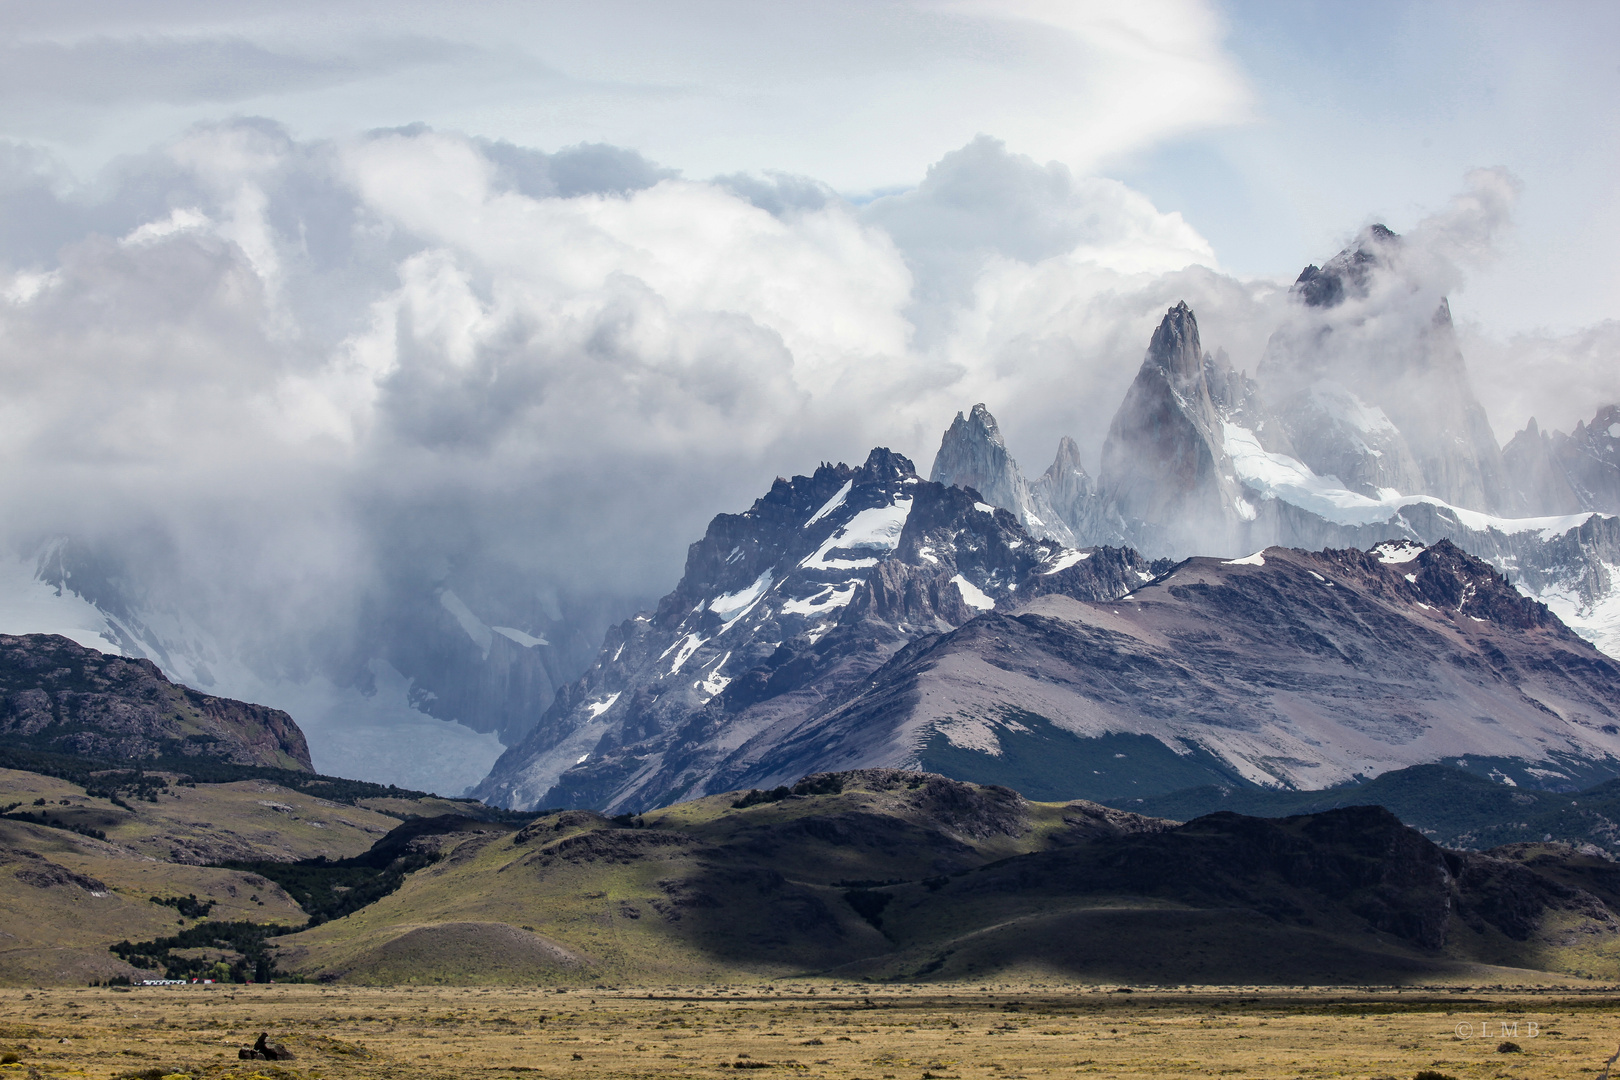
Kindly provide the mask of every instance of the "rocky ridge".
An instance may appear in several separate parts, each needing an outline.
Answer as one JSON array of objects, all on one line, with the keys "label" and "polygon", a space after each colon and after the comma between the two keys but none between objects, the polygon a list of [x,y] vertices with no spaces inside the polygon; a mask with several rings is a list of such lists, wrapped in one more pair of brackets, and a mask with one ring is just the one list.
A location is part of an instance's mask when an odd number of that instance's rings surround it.
[{"label": "rocky ridge", "polygon": [[103,654],[56,635],[0,635],[0,739],[37,749],[133,764],[159,758],[213,757],[239,764],[313,771],[304,734],[287,713],[259,705],[210,696],[169,681],[154,662]]},{"label": "rocky ridge", "polygon": [[1610,515],[1620,514],[1620,404],[1609,404],[1598,410],[1590,424],[1580,420],[1572,433],[1541,431],[1533,417],[1502,452],[1510,481],[1531,514],[1571,514],[1589,510]]},{"label": "rocky ridge", "polygon": [[1155,567],[1133,552],[1107,548],[1079,552],[1030,535],[1014,514],[984,502],[977,491],[922,480],[906,458],[877,448],[861,467],[824,465],[812,475],[780,480],[743,515],[719,515],[689,552],[684,577],[655,610],[611,629],[598,662],[578,682],[564,689],[526,742],[508,751],[476,794],[500,805],[638,808],[739,786],[734,780],[775,743],[779,725],[798,723],[871,673],[910,640],[956,628],[982,612],[1051,590],[1093,598],[1119,596],[1152,577]]},{"label": "rocky ridge", "polygon": [[808,718],[745,778],[762,787],[797,771],[825,768],[850,746],[866,749],[868,763],[917,768],[1015,786],[1037,797],[1118,798],[1208,784],[1318,788],[1450,756],[1492,762],[1497,776],[1534,788],[1608,777],[1620,769],[1620,665],[1569,631],[1545,606],[1520,594],[1489,566],[1445,541],[1428,548],[1390,542],[1370,551],[1306,552],[1276,548],[1243,560],[1192,559],[1116,601],[1087,601],[1051,594],[910,645],[835,708]]}]

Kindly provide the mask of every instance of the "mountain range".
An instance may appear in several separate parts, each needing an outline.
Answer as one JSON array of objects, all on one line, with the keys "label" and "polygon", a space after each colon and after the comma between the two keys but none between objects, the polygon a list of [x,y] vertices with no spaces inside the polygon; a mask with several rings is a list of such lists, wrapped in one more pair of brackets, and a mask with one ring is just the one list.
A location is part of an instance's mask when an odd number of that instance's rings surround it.
[{"label": "mountain range", "polygon": [[1524,450],[1503,454],[1473,393],[1444,303],[1392,348],[1370,356],[1337,343],[1366,330],[1356,309],[1400,250],[1400,238],[1375,226],[1350,250],[1302,273],[1294,288],[1302,318],[1275,335],[1253,379],[1202,347],[1196,315],[1184,302],[1169,308],[1109,429],[1095,480],[1068,437],[1041,478],[1025,479],[986,405],[955,417],[925,482],[906,459],[879,448],[859,470],[836,465],[784,481],[742,515],[721,515],[689,553],[685,577],[655,610],[612,629],[595,665],[559,696],[525,740],[507,750],[475,793],[499,805],[642,809],[734,787],[782,785],[813,771],[870,767],[916,768],[1008,785],[1042,798],[1122,798],[1208,784],[1317,789],[1453,755],[1487,761],[1503,781],[1569,788],[1620,772],[1620,669],[1615,663],[1620,524],[1604,494],[1615,457],[1595,423],[1575,439],[1540,437],[1546,469],[1583,478],[1560,489],[1526,479]]},{"label": "mountain range", "polygon": [[[1488,778],[1486,760],[1419,766],[1321,792],[1210,786],[1156,799],[1034,801],[1013,790],[904,768],[817,772],[776,788],[725,791],[635,815],[576,810],[522,814],[312,773],[285,758],[301,744],[291,718],[172,687],[145,662],[95,653],[57,636],[0,639],[7,723],[0,731],[0,909],[15,943],[0,952],[0,982],[34,986],[159,977],[545,985],[626,980],[730,983],[782,976],[914,982],[1014,977],[1113,983],[1557,982],[1614,975],[1620,884],[1617,780],[1564,796]],[[1507,630],[1532,622],[1552,640],[1570,637],[1531,602],[1507,590],[1465,603]],[[1436,567],[1420,567],[1421,596],[1438,600]],[[221,719],[198,740],[197,717]],[[940,638],[986,625],[983,614]]]},{"label": "mountain range", "polygon": [[[0,630],[51,630],[153,662],[180,683],[270,702],[298,715],[334,772],[418,774],[506,806],[646,807],[731,786],[782,782],[815,769],[910,765],[1021,785],[1058,797],[1128,793],[1117,784],[1321,786],[1458,752],[1490,758],[1519,783],[1580,784],[1610,769],[1608,658],[1620,653],[1620,410],[1609,404],[1568,435],[1529,424],[1501,449],[1471,385],[1446,303],[1406,313],[1395,300],[1403,240],[1373,225],[1346,250],[1298,275],[1289,312],[1250,375],[1202,342],[1196,313],[1183,302],[1167,310],[1109,427],[1093,476],[1074,438],[1061,439],[1051,466],[1032,481],[1019,470],[987,405],[963,411],[947,429],[926,479],[906,457],[878,448],[865,461],[780,480],[745,513],[720,515],[690,552],[681,582],[653,609],[616,623],[623,599],[544,596],[495,567],[390,583],[361,640],[296,663],[219,640],[200,620],[154,599],[119,555],[58,537],[6,564]],[[1030,650],[1023,686],[970,695],[946,675],[990,648]],[[1540,602],[1502,622],[1492,613],[1422,614],[1457,588],[1505,613],[1516,593]],[[1117,694],[1048,680],[1096,667],[1103,652],[1120,655]],[[1382,690],[1360,721],[1331,720],[1334,684]],[[1160,621],[1151,632],[1109,624],[1105,605],[1125,597]],[[1280,648],[1306,704],[1265,686],[1267,657]],[[1175,717],[1154,717],[1155,702],[1189,694],[1204,703]],[[1027,636],[1029,621],[1048,620],[1063,647]],[[1314,575],[1332,583],[1338,607],[1302,587]],[[1313,655],[1300,626],[1329,644]]]}]

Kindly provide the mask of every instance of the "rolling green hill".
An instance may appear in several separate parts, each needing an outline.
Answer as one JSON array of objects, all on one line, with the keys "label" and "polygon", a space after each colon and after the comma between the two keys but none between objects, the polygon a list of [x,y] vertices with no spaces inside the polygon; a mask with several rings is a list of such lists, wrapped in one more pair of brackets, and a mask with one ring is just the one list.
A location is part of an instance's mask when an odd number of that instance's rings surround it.
[{"label": "rolling green hill", "polygon": [[1085,803],[1031,804],[1011,791],[889,769],[810,777],[789,792],[711,797],[616,821],[583,810],[549,814],[521,829],[491,823],[441,838],[440,858],[375,905],[276,942],[282,966],[312,978],[366,982],[471,983],[688,982],[807,976],[913,980],[1035,976],[1102,982],[1411,982],[1455,979],[1505,981],[1620,972],[1620,922],[1608,905],[1616,883],[1614,865],[1556,844],[1502,858],[1442,850],[1379,808],[1349,808],[1275,821],[1219,813],[1181,826]]},{"label": "rolling green hill", "polygon": [[[1392,983],[1620,977],[1620,865],[1561,843],[1517,844],[1485,854],[1442,849],[1379,807],[1340,806],[1273,820],[1220,811],[1183,824],[1086,802],[1032,803],[1009,789],[891,769],[810,776],[794,786],[709,797],[634,816],[572,811],[517,816],[462,802],[390,792],[335,801],[259,779],[190,784],[159,774],[139,797],[96,795],[64,778],[0,770],[0,795],[12,816],[0,818],[0,917],[15,940],[0,944],[0,981],[62,983],[233,968],[236,975],[380,984],[576,984],[587,982],[732,982],[776,977],[893,980],[967,980],[1023,976],[1094,982]],[[1429,794],[1411,807],[1467,814],[1496,806],[1494,786],[1454,770],[1412,771],[1368,790]]]},{"label": "rolling green hill", "polygon": [[[285,775],[281,769],[219,783],[197,782],[167,773],[106,770],[80,760],[52,758],[48,763],[59,772],[77,773],[78,780],[0,767],[0,963],[0,983],[74,983],[144,975],[107,950],[116,942],[156,939],[199,924],[198,906],[207,907],[206,919],[301,926],[310,914],[263,871],[264,864],[364,856],[412,814],[422,817],[486,808],[343,781],[326,784],[310,773],[293,773],[308,790],[283,786],[265,777]],[[195,896],[197,906],[152,904],[152,897],[176,901]],[[312,791],[348,796],[348,801],[324,798]],[[238,859],[236,868],[216,864]]]}]

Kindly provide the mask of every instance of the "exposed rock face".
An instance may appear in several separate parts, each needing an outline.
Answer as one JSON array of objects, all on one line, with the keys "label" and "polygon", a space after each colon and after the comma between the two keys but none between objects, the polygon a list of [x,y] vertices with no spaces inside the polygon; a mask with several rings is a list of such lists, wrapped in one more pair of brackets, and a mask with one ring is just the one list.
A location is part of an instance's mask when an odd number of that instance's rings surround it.
[{"label": "exposed rock face", "polygon": [[977,493],[919,479],[908,460],[880,448],[859,468],[824,466],[812,476],[781,480],[745,514],[716,516],[704,539],[691,547],[683,580],[656,609],[611,629],[598,661],[579,682],[565,688],[530,737],[505,755],[476,794],[501,805],[639,808],[745,786],[734,781],[775,746],[781,724],[795,725],[868,675],[912,639],[956,628],[980,613],[1035,591],[1065,590],[1083,596],[1116,596],[1152,577],[1152,567],[1136,553],[1109,549],[1081,553],[1029,535],[1012,512],[981,502]]},{"label": "exposed rock face", "polygon": [[[594,655],[595,642],[587,650],[560,616],[554,623],[532,612],[528,618],[511,618],[529,629],[487,623],[478,610],[496,624],[502,620],[494,613],[513,606],[475,595],[472,604],[446,585],[408,595],[401,585],[388,636],[379,643],[388,662],[412,679],[411,704],[426,714],[482,732],[492,732],[508,745],[521,740],[555,695],[557,687],[570,680]],[[608,622],[594,613],[577,612],[575,625]],[[528,632],[548,623],[553,629]]]},{"label": "exposed rock face", "polygon": [[1306,305],[1317,308],[1330,309],[1342,304],[1347,297],[1366,298],[1371,272],[1398,244],[1400,237],[1384,225],[1375,223],[1365,229],[1353,247],[1340,252],[1320,267],[1308,265],[1296,279],[1294,290]]},{"label": "exposed rock face", "polygon": [[1540,429],[1533,416],[1525,428],[1515,435],[1503,451],[1504,465],[1509,482],[1521,504],[1534,514],[1572,514],[1591,507],[1585,506],[1554,451],[1552,436]]},{"label": "exposed rock face", "polygon": [[1117,798],[1119,793],[1166,791],[1211,781],[1316,788],[1450,755],[1499,759],[1529,783],[1573,760],[1620,771],[1620,666],[1571,633],[1541,604],[1522,595],[1485,564],[1443,541],[1429,548],[1389,543],[1371,551],[1304,552],[1276,549],[1240,562],[1192,559],[1119,601],[1099,602],[1044,595],[1006,613],[992,611],[947,634],[911,644],[835,708],[807,718],[743,779],[761,788],[807,764],[824,768],[850,747],[863,748],[866,763],[905,764],[1057,797]]},{"label": "exposed rock face", "polygon": [[1007,450],[995,420],[984,404],[974,405],[966,418],[960,411],[944,434],[929,477],[930,482],[976,490],[988,502],[1016,514],[1028,500],[1027,484]]},{"label": "exposed rock face", "polygon": [[1072,438],[1065,436],[1061,439],[1053,464],[1031,485],[1032,497],[1039,503],[1044,503],[1069,530],[1076,544],[1082,536],[1086,543],[1121,543],[1123,538],[1112,522],[1095,480],[1085,470],[1078,447]]},{"label": "exposed rock face", "polygon": [[[929,477],[931,482],[977,492],[987,503],[1012,512],[1032,535],[1072,546],[1075,538],[1065,519],[1053,506],[1047,487],[1028,483],[1008,451],[995,420],[983,402],[974,406],[968,416],[959,413],[944,435]],[[1072,487],[1075,478],[1064,476],[1059,480]]]},{"label": "exposed rock face", "polygon": [[1195,315],[1184,302],[1170,309],[1154,334],[1142,366],[1112,422],[1104,446],[1099,485],[1110,511],[1137,545],[1152,551],[1208,550],[1213,542],[1224,549],[1240,531],[1241,523],[1254,518],[1254,509],[1242,496],[1224,452],[1223,418],[1210,387]]},{"label": "exposed rock face", "polygon": [[262,706],[210,696],[170,682],[153,662],[106,655],[55,635],[0,636],[0,737],[44,749],[136,764],[157,757],[215,757],[241,764],[308,770],[313,768],[303,733],[287,713]]},{"label": "exposed rock face", "polygon": [[1541,431],[1532,417],[1525,430],[1519,432],[1504,450],[1503,457],[1513,487],[1528,511],[1535,514],[1566,514],[1585,510],[1620,515],[1620,405],[1608,405],[1598,411],[1590,424],[1579,422],[1572,434]]},{"label": "exposed rock face", "polygon": [[1590,425],[1579,423],[1567,441],[1560,440],[1557,454],[1584,507],[1610,514],[1620,514],[1620,405],[1612,404],[1599,410]]},{"label": "exposed rock face", "polygon": [[1504,471],[1499,444],[1471,387],[1445,300],[1426,318],[1403,312],[1397,303],[1371,307],[1365,301],[1394,287],[1389,272],[1402,257],[1400,237],[1376,224],[1359,235],[1356,244],[1318,268],[1306,267],[1293,290],[1311,316],[1274,334],[1256,377],[1271,416],[1279,422],[1263,433],[1267,449],[1295,456],[1319,475],[1336,477],[1348,488],[1374,497],[1380,489],[1436,497],[1456,506],[1500,515],[1521,512]]}]

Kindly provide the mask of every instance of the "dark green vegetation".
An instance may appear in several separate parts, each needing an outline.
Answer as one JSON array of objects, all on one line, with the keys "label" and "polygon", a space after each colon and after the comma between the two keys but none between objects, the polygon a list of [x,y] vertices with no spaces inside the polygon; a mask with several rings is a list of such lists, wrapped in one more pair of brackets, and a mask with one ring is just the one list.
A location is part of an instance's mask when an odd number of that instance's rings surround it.
[{"label": "dark green vegetation", "polygon": [[174,908],[181,917],[196,919],[205,918],[217,903],[211,900],[199,901],[195,894],[191,893],[184,897],[162,897],[154,896],[149,899],[151,903]]},{"label": "dark green vegetation", "polygon": [[1002,740],[999,756],[953,746],[943,733],[935,731],[918,757],[924,769],[957,778],[1013,787],[1032,800],[1055,801],[1084,796],[1105,803],[1142,792],[1206,785],[1247,785],[1232,769],[1200,747],[1187,745],[1185,754],[1178,754],[1150,735],[1113,734],[1090,738],[1078,736],[1027,710],[1008,707],[999,710],[1004,724],[1015,725],[1021,737]]},{"label": "dark green vegetation", "polygon": [[439,859],[438,847],[420,841],[468,830],[475,820],[453,814],[427,818],[413,818],[393,830],[362,855],[340,860],[320,858],[290,862],[260,861],[232,861],[222,867],[253,872],[280,885],[309,916],[308,926],[316,926],[366,907],[397,890],[411,872],[427,867]]},{"label": "dark green vegetation", "polygon": [[1207,785],[1160,796],[1105,799],[1112,806],[1138,813],[1184,821],[1221,810],[1266,818],[1311,813],[1352,806],[1382,806],[1438,844],[1477,851],[1512,843],[1554,841],[1576,844],[1591,843],[1609,851],[1620,851],[1620,780],[1607,780],[1583,791],[1563,793],[1502,784],[1480,773],[1496,766],[1489,762],[1462,758],[1472,768],[1464,769],[1451,764],[1420,765],[1384,774],[1359,783],[1315,791],[1281,791],[1231,785]]},{"label": "dark green vegetation", "polygon": [[[122,941],[110,947],[112,952],[136,967],[163,970],[168,978],[188,978],[214,975],[237,982],[264,982],[280,974],[266,943],[273,938],[342,918],[395,892],[411,872],[430,866],[440,858],[436,844],[421,841],[475,827],[473,820],[460,815],[410,819],[379,840],[367,853],[340,861],[320,858],[292,862],[258,861],[225,863],[221,868],[252,872],[281,886],[310,917],[304,926],[245,921],[205,922],[168,937],[136,943]],[[175,908],[183,918],[206,918],[215,903],[188,897],[150,898],[152,903]],[[207,955],[178,956],[174,950],[203,950]]]},{"label": "dark green vegetation", "polygon": [[[278,974],[268,947],[269,940],[294,928],[276,925],[239,922],[208,922],[187,928],[174,935],[142,943],[120,942],[110,947],[112,952],[134,967],[162,972],[164,978],[179,979],[206,977],[235,982],[267,982]],[[188,950],[192,955],[178,955],[176,950]]]}]

